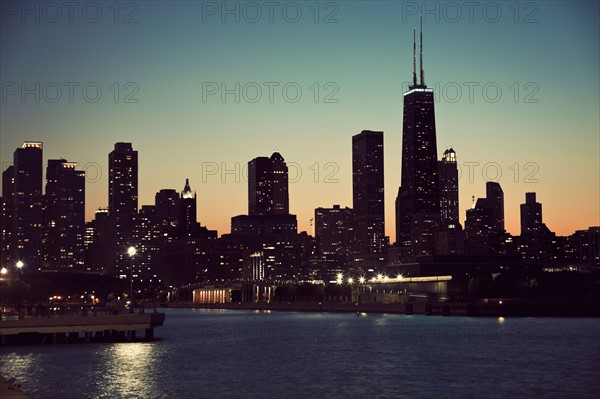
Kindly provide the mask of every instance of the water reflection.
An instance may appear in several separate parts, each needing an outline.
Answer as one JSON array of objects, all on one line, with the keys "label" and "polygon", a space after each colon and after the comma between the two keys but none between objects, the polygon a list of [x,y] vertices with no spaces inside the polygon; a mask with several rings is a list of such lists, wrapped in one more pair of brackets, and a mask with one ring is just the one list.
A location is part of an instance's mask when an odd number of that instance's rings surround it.
[{"label": "water reflection", "polygon": [[115,398],[119,397],[136,398],[141,398],[160,397],[156,383],[156,377],[155,372],[157,361],[157,354],[155,353],[158,349],[156,345],[152,343],[119,343],[106,348],[106,374],[104,382],[99,385],[99,393],[98,398]]}]

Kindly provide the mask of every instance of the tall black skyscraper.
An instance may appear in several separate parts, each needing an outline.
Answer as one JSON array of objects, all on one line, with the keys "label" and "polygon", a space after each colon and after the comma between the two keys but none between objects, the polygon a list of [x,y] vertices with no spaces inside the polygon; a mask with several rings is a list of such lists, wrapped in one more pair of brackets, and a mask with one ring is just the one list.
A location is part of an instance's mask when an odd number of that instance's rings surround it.
[{"label": "tall black skyscraper", "polygon": [[138,153],[132,147],[131,143],[116,143],[113,150],[109,155],[109,214],[114,227],[115,235],[114,239],[115,273],[122,278],[127,278],[129,274],[129,256],[127,252],[128,247],[134,244],[133,233],[138,206]]},{"label": "tall black skyscraper", "polygon": [[434,92],[426,86],[424,79],[422,41],[421,31],[420,83],[417,83],[416,66],[416,39],[413,43],[413,81],[408,90],[404,95],[401,184],[396,201],[396,242],[399,248],[401,261],[413,261],[415,256],[433,254],[435,246],[435,234],[439,228],[440,216],[440,200],[434,103]]},{"label": "tall black skyscraper", "polygon": [[186,183],[180,197],[179,221],[178,225],[179,231],[179,238],[190,237],[194,237],[198,234],[200,227],[199,223],[197,221],[197,202],[196,193],[192,191],[189,183],[189,179],[186,179]]},{"label": "tall black skyscraper", "polygon": [[353,199],[355,242],[354,252],[358,254],[383,254],[385,247],[384,200],[384,166],[383,131],[363,131],[352,137],[353,150],[352,154],[353,170]]},{"label": "tall black skyscraper", "polygon": [[520,205],[521,227],[521,235],[534,234],[541,233],[543,225],[542,216],[542,204],[536,201],[536,192],[530,192],[526,194],[526,202]]},{"label": "tall black skyscraper", "polygon": [[13,207],[13,239],[15,256],[12,261],[23,261],[28,271],[39,270],[41,264],[41,243],[43,218],[42,211],[42,178],[43,142],[25,142],[22,147],[17,149],[14,154],[14,182]]},{"label": "tall black skyscraper", "polygon": [[439,176],[441,223],[440,225],[441,229],[447,229],[451,226],[457,226],[459,223],[459,213],[458,170],[455,150],[451,148],[446,150],[438,164]]},{"label": "tall black skyscraper", "polygon": [[0,256],[0,264],[10,267],[13,265],[14,249],[12,238],[14,225],[13,224],[13,205],[14,183],[14,166],[9,166],[2,174],[2,186],[1,217]]},{"label": "tall black skyscraper", "polygon": [[76,164],[60,158],[60,160],[49,160],[46,175],[46,187],[44,199],[44,221],[42,253],[42,268],[52,270],[74,270],[83,271],[85,258],[84,238],[85,230],[85,171],[76,170]]},{"label": "tall black skyscraper", "polygon": [[283,158],[279,152],[274,152],[270,158],[272,166],[272,190],[273,210],[273,214],[280,215],[285,215],[289,214],[289,204],[288,181],[288,168]]},{"label": "tall black skyscraper", "polygon": [[480,198],[473,204],[472,208],[467,210],[466,215],[465,228],[466,236],[471,253],[476,254],[498,252],[498,247],[504,233],[504,198],[502,189],[499,183],[493,182],[486,182],[486,198]]},{"label": "tall black skyscraper", "polygon": [[175,239],[179,222],[180,202],[180,195],[175,189],[163,189],[155,194],[155,203],[157,216],[161,226],[161,234],[167,242]]},{"label": "tall black skyscraper", "polygon": [[283,158],[279,153],[275,152],[270,158],[264,157],[259,157],[252,160],[248,163],[248,199],[249,215],[285,215],[289,214],[288,173],[288,168]]}]

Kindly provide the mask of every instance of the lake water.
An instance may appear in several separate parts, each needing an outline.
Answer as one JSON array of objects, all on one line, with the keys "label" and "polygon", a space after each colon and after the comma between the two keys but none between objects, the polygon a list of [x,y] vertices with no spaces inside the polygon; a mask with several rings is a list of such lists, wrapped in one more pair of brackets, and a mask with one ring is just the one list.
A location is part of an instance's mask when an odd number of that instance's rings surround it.
[{"label": "lake water", "polygon": [[412,398],[475,398],[486,397],[509,398],[598,398],[600,390],[600,318],[482,318],[414,316],[377,314],[325,313],[173,309],[167,311],[166,325],[155,330],[158,340],[150,343],[86,344],[5,347],[0,349],[0,373],[6,377],[13,377],[32,398],[262,398],[365,397]]}]

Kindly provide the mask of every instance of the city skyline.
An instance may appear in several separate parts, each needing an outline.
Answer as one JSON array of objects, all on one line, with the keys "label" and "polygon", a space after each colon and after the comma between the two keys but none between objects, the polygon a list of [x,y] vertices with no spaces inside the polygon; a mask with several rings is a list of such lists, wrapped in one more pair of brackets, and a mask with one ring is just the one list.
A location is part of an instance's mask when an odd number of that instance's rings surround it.
[{"label": "city skyline", "polygon": [[[187,177],[198,194],[198,220],[221,234],[229,232],[230,217],[246,212],[246,181],[233,182],[235,174],[226,175],[228,183],[221,183],[220,170],[214,175],[205,170],[203,183],[202,166],[233,169],[237,163],[240,171],[255,156],[276,151],[303,170],[299,183],[290,178],[290,213],[298,215],[298,228],[312,233],[310,221],[317,207],[352,206],[351,136],[368,129],[384,131],[386,236],[395,237],[394,202],[400,180],[402,96],[410,79],[412,30],[419,22],[413,14],[392,24],[392,15],[403,17],[401,6],[376,3],[370,9],[361,4],[339,4],[338,23],[326,25],[304,20],[297,24],[223,24],[218,20],[198,21],[197,28],[247,33],[258,42],[259,56],[253,57],[230,43],[220,59],[209,44],[197,38],[201,51],[189,55],[191,63],[169,61],[168,76],[183,76],[182,80],[159,79],[152,67],[146,80],[138,62],[124,62],[119,70],[99,71],[98,66],[88,65],[91,75],[76,74],[72,68],[53,75],[32,64],[17,70],[25,61],[14,45],[2,39],[3,82],[99,81],[107,97],[112,95],[109,82],[119,81],[124,95],[126,82],[135,80],[140,89],[137,104],[83,101],[50,103],[13,101],[12,96],[2,103],[0,158],[4,169],[12,160],[12,151],[27,139],[44,141],[44,160],[64,158],[87,167],[90,174],[101,168],[101,177],[88,176],[86,187],[86,222],[92,219],[95,209],[107,206],[107,182],[106,155],[116,141],[131,142],[140,153],[139,205],[151,204],[157,191],[167,188],[177,189]],[[463,223],[472,197],[484,198],[485,180],[480,172],[486,163],[497,163],[503,172],[500,181],[505,194],[506,228],[512,235],[520,232],[519,208],[525,193],[535,191],[544,208],[544,219],[549,228],[561,236],[599,224],[598,163],[597,35],[590,17],[598,7],[590,2],[587,13],[571,9],[560,3],[540,4],[537,24],[514,23],[507,8],[500,23],[487,23],[478,13],[473,25],[464,20],[454,23],[424,15],[425,61],[429,86],[441,97],[435,105],[438,128],[438,160],[445,148],[454,147],[461,170],[459,222]],[[264,101],[258,104],[210,99],[202,103],[201,82],[228,82],[298,82],[305,92],[302,102]],[[272,35],[271,27],[294,44],[298,34],[317,35],[323,42],[316,47],[317,59],[327,61],[311,68],[304,62],[298,62],[285,74],[278,63],[260,71],[271,60],[263,44],[280,42],[266,39]],[[348,54],[341,44],[362,10],[381,21],[381,26],[361,32]],[[496,82],[504,91],[498,103],[486,102],[477,90],[474,103],[468,102],[466,82]],[[157,17],[151,5],[141,4],[140,24],[118,25],[116,31],[147,35],[147,24]],[[78,29],[86,37],[107,30],[106,23],[93,27],[82,23],[72,26],[57,24],[47,41]],[[309,86],[318,81],[322,96],[330,91],[324,85],[332,81],[338,86],[337,103],[314,103]],[[236,60],[251,60],[246,71],[215,73],[216,68]],[[99,46],[106,63],[127,47],[120,42],[109,48]],[[537,103],[524,103],[527,81],[538,85]],[[451,103],[452,81],[463,88],[463,98]],[[548,30],[559,21],[571,28],[556,36]],[[22,47],[40,46],[26,35],[18,36]],[[473,183],[468,180],[468,162],[478,162]],[[173,50],[174,60],[186,60],[187,47]],[[498,29],[502,34],[492,50],[486,42]],[[299,61],[286,46],[283,51],[285,62]],[[23,28],[15,23],[2,24],[3,33]],[[298,57],[315,54],[302,43]],[[517,54],[508,61],[500,53],[512,48]],[[508,87],[519,82],[519,101],[514,103],[515,92]],[[524,179],[532,172],[539,183],[524,183]],[[348,72],[333,69],[356,61]],[[168,132],[170,146],[165,146],[160,132]],[[194,77],[194,69],[206,71],[204,78]],[[178,107],[164,108],[165,99],[176,103]],[[479,67],[462,60],[477,57]],[[32,32],[48,26],[28,24]],[[182,16],[172,9],[165,18]],[[323,182],[332,173],[337,183]],[[336,57],[325,52],[332,44]],[[324,33],[332,33],[331,39],[323,40]],[[520,173],[515,184],[515,164]],[[191,82],[194,93],[184,88]],[[163,37],[162,45],[169,43],[169,37]],[[502,60],[502,68],[492,66]],[[496,164],[488,170],[493,176]],[[207,59],[198,56],[205,50]],[[360,75],[351,75],[366,67]]]}]

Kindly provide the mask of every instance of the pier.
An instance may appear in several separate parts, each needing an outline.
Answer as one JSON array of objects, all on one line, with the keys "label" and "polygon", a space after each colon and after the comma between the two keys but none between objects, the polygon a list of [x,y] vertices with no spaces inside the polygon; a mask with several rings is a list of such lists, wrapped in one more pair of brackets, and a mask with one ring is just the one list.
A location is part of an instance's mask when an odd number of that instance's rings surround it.
[{"label": "pier", "polygon": [[71,316],[27,318],[15,320],[8,320],[0,321],[0,345],[5,345],[23,343],[41,343],[48,344],[86,342],[115,342],[136,340],[136,331],[144,331],[144,340],[154,340],[154,328],[162,326],[165,320],[165,313],[143,313],[141,314],[124,314],[87,316],[83,315]]}]

